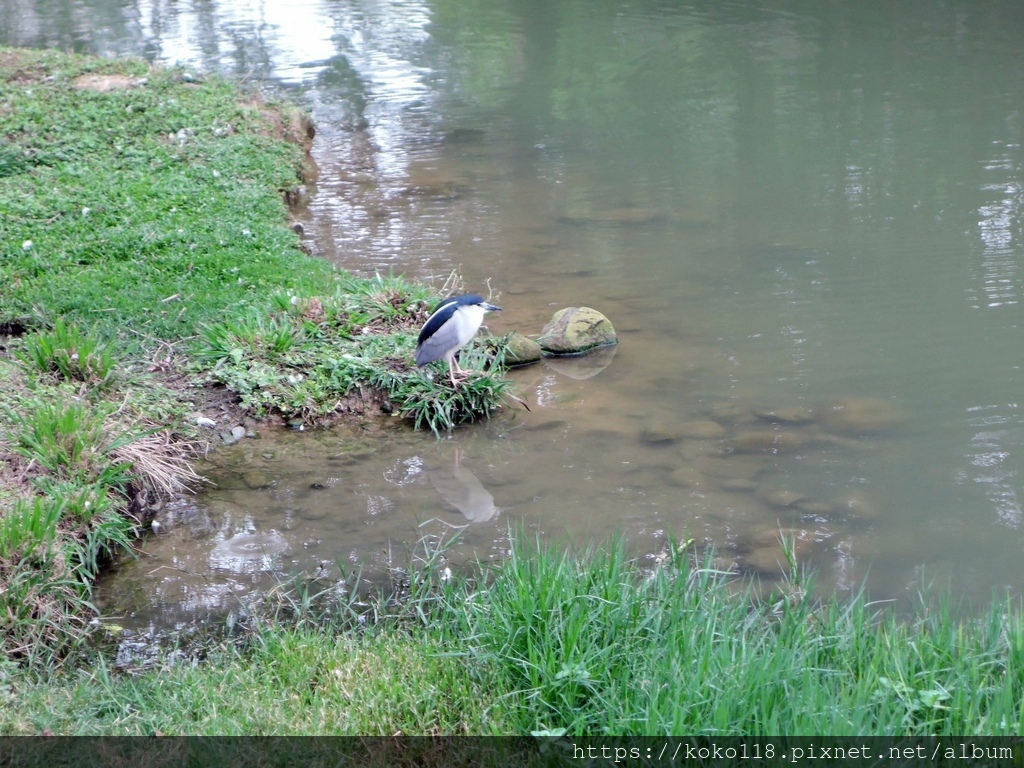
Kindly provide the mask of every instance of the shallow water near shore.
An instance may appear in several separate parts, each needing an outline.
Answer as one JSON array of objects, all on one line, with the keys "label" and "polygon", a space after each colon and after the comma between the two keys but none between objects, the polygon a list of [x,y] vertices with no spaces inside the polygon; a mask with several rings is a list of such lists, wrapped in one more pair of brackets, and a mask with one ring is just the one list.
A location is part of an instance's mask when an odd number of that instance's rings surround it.
[{"label": "shallow water near shore", "polygon": [[598,359],[550,362],[511,373],[531,411],[514,404],[493,419],[438,440],[385,416],[323,432],[263,431],[210,455],[212,488],[162,513],[138,560],[123,563],[100,587],[103,609],[129,625],[162,627],[229,612],[286,573],[334,574],[343,566],[385,578],[418,538],[466,527],[454,560],[500,557],[516,527],[581,546],[621,534],[641,557],[656,557],[670,536],[716,547],[721,567],[771,580],[783,574],[779,534],[789,537],[824,591],[866,588],[875,599],[909,600],[932,581],[985,604],[993,592],[1021,593],[1024,420],[1021,413],[1022,131],[1024,18],[1015,4],[858,7],[642,2],[638,4],[500,3],[485,10],[440,3],[341,3],[314,0],[290,4],[286,15],[264,6],[84,3],[66,28],[50,24],[42,3],[0,21],[4,42],[142,55],[273,81],[309,106],[318,128],[313,153],[319,171],[297,216],[310,251],[361,274],[399,272],[440,285],[456,270],[469,291],[494,292],[504,311],[488,317],[490,331],[536,334],[557,308],[593,306],[613,320],[621,344]]}]

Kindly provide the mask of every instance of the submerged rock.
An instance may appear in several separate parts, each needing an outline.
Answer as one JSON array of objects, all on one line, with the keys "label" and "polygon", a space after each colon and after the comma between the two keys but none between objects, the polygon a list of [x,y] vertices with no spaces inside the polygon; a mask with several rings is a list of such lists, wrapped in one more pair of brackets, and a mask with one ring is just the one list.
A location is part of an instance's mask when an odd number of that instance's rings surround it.
[{"label": "submerged rock", "polygon": [[779,432],[768,430],[752,430],[739,433],[730,441],[730,445],[733,450],[740,453],[769,453],[773,454],[794,452],[800,448],[803,443],[803,438],[798,434],[791,432]]},{"label": "submerged rock", "polygon": [[817,500],[808,498],[797,502],[796,507],[803,513],[817,517],[829,517],[834,510],[831,504]]},{"label": "submerged rock", "polygon": [[733,454],[727,454],[723,456],[711,456],[705,455],[694,460],[695,465],[699,467],[706,475],[724,480],[740,480],[753,482],[754,478],[770,466],[762,457],[754,455],[740,456]]},{"label": "submerged rock", "polygon": [[480,144],[486,140],[486,131],[477,128],[463,127],[459,127],[450,130],[444,135],[443,140],[444,144],[461,145]]},{"label": "submerged rock", "polygon": [[783,528],[767,526],[759,530],[754,530],[745,536],[747,551],[741,558],[745,569],[767,575],[781,576],[789,573],[789,563],[782,546],[781,539],[785,539],[797,562],[801,562],[811,555],[815,545],[815,537],[811,531],[799,528]]},{"label": "submerged rock", "polygon": [[253,470],[243,473],[241,479],[246,488],[253,490],[262,490],[271,486],[272,482],[269,475],[263,471]]},{"label": "submerged rock", "polygon": [[699,470],[691,466],[682,466],[673,470],[668,477],[668,481],[671,485],[687,488],[699,489],[705,487],[706,480]]},{"label": "submerged rock", "polygon": [[902,415],[893,405],[883,400],[871,398],[844,398],[831,403],[824,411],[822,421],[826,427],[835,431],[859,434],[879,432],[894,428],[902,419]]},{"label": "submerged rock", "polygon": [[563,430],[569,427],[569,422],[562,419],[552,419],[547,421],[541,421],[531,420],[530,424],[525,424],[520,428],[528,432],[540,432],[554,430]]},{"label": "submerged rock", "polygon": [[714,439],[724,436],[726,432],[725,428],[715,421],[709,420],[694,421],[686,422],[680,425],[678,431],[681,436],[694,439]]},{"label": "submerged rock", "polygon": [[738,422],[744,414],[744,409],[736,402],[725,402],[717,403],[709,407],[708,412],[711,417],[716,420],[732,423]]},{"label": "submerged rock", "polygon": [[656,446],[664,446],[672,444],[681,437],[677,429],[661,425],[651,425],[642,430],[640,436],[642,442],[649,445]]},{"label": "submerged rock", "polygon": [[788,489],[771,489],[765,488],[758,491],[757,496],[766,503],[771,506],[779,508],[788,508],[799,504],[809,499],[806,495],[799,492]]},{"label": "submerged rock", "polygon": [[815,413],[812,409],[801,406],[794,406],[794,407],[775,409],[759,409],[754,411],[754,415],[759,419],[770,423],[781,424],[804,424],[812,422],[815,417]]},{"label": "submerged rock", "polygon": [[541,335],[537,340],[544,352],[553,355],[570,355],[581,354],[595,348],[617,344],[617,335],[609,319],[596,310],[588,307],[569,307],[558,311],[543,329]]},{"label": "submerged rock", "polygon": [[833,510],[852,519],[864,521],[871,521],[877,519],[880,515],[879,509],[859,494],[851,492],[841,496],[834,500],[832,506]]},{"label": "submerged rock", "polygon": [[695,439],[686,439],[683,443],[680,452],[680,457],[688,461],[695,461],[701,458],[708,457],[725,457],[733,455],[731,451],[725,444],[715,440]]}]

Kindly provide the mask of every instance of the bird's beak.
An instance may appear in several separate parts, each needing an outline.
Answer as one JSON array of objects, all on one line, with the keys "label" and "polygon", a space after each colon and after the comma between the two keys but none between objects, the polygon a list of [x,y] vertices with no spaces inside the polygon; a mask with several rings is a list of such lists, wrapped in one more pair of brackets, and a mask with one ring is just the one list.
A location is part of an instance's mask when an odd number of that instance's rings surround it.
[{"label": "bird's beak", "polygon": [[502,309],[501,307],[485,302],[480,305],[486,310],[489,311],[501,311]]}]

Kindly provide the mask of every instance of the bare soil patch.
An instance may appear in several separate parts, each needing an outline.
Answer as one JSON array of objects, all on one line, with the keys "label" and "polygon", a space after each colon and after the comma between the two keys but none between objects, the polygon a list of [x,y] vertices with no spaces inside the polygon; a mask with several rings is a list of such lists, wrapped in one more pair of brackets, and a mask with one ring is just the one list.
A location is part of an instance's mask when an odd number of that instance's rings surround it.
[{"label": "bare soil patch", "polygon": [[73,84],[75,88],[93,90],[99,92],[106,92],[126,89],[140,85],[145,82],[144,78],[139,78],[116,74],[85,74],[74,79]]}]

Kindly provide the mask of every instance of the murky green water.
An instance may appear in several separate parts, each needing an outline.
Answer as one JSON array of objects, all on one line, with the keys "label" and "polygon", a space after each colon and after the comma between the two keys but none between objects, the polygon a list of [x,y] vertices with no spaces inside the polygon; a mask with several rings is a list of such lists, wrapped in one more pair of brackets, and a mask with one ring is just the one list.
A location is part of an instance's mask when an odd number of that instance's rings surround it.
[{"label": "murky green water", "polygon": [[1020,560],[1024,456],[1022,349],[1024,21],[1019,2],[884,3],[587,1],[195,3],[13,3],[0,1],[0,41],[146,55],[275,81],[300,91],[320,128],[314,153],[321,172],[301,218],[311,249],[353,271],[401,271],[441,283],[456,268],[470,290],[496,289],[505,311],[491,319],[491,330],[536,333],[557,307],[588,304],[607,314],[620,332],[621,346],[595,376],[544,365],[514,374],[532,411],[517,410],[441,442],[394,425],[248,440],[213,457],[219,487],[167,515],[163,532],[145,541],[146,555],[111,581],[109,609],[162,623],[228,609],[277,570],[313,570],[338,562],[375,568],[405,563],[403,549],[418,536],[465,524],[468,549],[483,557],[504,551],[510,524],[581,542],[625,533],[642,552],[658,552],[668,534],[715,543],[725,564],[767,576],[778,571],[777,531],[788,531],[827,589],[867,586],[877,598],[907,598],[933,580],[985,601],[994,589],[1024,590]]}]

